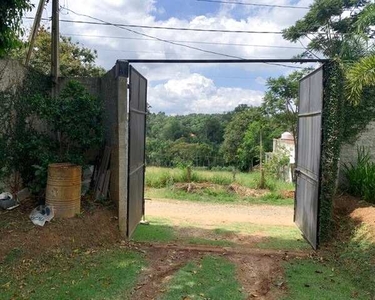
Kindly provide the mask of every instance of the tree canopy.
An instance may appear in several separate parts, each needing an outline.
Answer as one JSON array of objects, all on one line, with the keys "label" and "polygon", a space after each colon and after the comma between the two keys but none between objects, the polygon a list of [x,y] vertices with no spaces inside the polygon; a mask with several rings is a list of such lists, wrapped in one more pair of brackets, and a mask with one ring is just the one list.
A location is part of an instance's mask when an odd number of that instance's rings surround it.
[{"label": "tree canopy", "polygon": [[302,19],[297,21],[294,25],[284,30],[283,37],[289,41],[296,42],[303,37],[307,37],[310,41],[307,46],[307,51],[302,54],[302,56],[310,56],[321,53],[326,57],[332,58],[337,57],[344,59],[357,59],[365,55],[368,51],[368,44],[365,38],[373,36],[374,32],[371,26],[371,19],[357,23],[361,16],[366,13],[367,9],[363,9],[371,2],[367,0],[315,0],[311,6],[309,11]]},{"label": "tree canopy", "polygon": [[[97,57],[97,52],[78,43],[73,42],[71,38],[60,35],[60,75],[64,77],[70,77],[101,76],[106,72],[103,68],[96,66],[95,61]],[[45,27],[41,27],[38,32],[30,62],[30,66],[47,75],[50,75],[51,47],[51,34]],[[26,57],[26,43],[24,49],[25,50],[16,54],[16,58],[23,59]]]},{"label": "tree canopy", "polygon": [[22,44],[19,38],[23,33],[21,26],[22,22],[22,18],[25,12],[30,11],[33,7],[29,0],[2,0],[0,4],[0,58],[8,56],[10,52],[14,49],[18,47]]}]

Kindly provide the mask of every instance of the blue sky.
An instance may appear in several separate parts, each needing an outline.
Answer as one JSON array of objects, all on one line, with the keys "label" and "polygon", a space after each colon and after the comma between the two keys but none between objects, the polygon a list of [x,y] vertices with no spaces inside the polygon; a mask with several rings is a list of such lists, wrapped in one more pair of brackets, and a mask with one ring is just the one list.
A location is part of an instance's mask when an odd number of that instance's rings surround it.
[{"label": "blue sky", "polygon": [[[266,79],[290,73],[295,69],[261,64],[241,65],[139,65],[135,67],[149,79],[148,98],[154,112],[163,111],[169,114],[183,114],[200,112],[207,113],[229,111],[239,104],[260,105],[265,88]],[[82,1],[60,0],[61,9],[61,19],[76,20],[91,20],[67,11],[64,7],[79,13],[102,19],[109,22],[141,25],[236,30],[260,30],[279,31],[293,24],[308,11],[300,9],[262,8],[251,6],[230,5],[188,0],[90,0]],[[136,58],[196,58],[225,58],[220,56],[206,53],[154,40],[144,40],[144,37],[112,26],[98,26],[61,22],[60,29],[62,34],[71,35],[73,40],[98,51],[97,63],[107,69],[111,68],[117,59]],[[292,44],[283,40],[281,35],[193,32],[134,28],[139,32],[168,40],[196,42],[213,42],[218,44],[185,43],[203,49],[245,58],[290,58],[303,50],[297,49],[276,48],[279,46],[301,47],[301,44]],[[286,0],[253,0],[252,3],[306,6],[310,4],[311,0],[292,1]],[[51,4],[47,4],[43,17],[50,16]],[[222,45],[223,44],[245,44],[254,46]],[[25,21],[25,27],[30,26],[30,21]],[[35,10],[28,14],[34,16]],[[258,47],[254,45],[261,45],[269,47]],[[127,39],[113,38],[119,36]],[[38,0],[31,0],[36,4]]]}]

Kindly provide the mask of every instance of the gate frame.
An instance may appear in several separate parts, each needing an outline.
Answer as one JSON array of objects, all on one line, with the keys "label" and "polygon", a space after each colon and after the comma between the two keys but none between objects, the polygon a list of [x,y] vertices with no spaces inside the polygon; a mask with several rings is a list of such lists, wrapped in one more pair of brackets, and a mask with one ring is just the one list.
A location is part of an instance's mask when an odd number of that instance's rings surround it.
[{"label": "gate frame", "polygon": [[[329,234],[323,231],[320,225],[321,221],[321,208],[323,204],[322,189],[325,187],[322,185],[322,181],[326,168],[322,167],[323,158],[328,150],[329,146],[324,147],[325,136],[324,135],[325,131],[324,127],[326,114],[325,111],[326,106],[333,105],[339,106],[340,104],[338,100],[336,103],[327,105],[326,100],[331,101],[332,95],[328,95],[329,100],[325,98],[326,92],[326,84],[327,80],[326,76],[331,76],[330,70],[326,71],[327,67],[334,64],[333,60],[329,59],[320,59],[310,58],[308,59],[123,59],[117,60],[116,67],[117,73],[126,78],[127,88],[129,88],[128,78],[130,64],[169,64],[173,63],[194,64],[243,64],[254,64],[261,63],[268,64],[297,63],[321,63],[323,70],[323,96],[322,119],[322,129],[320,165],[321,165],[320,171],[318,199],[318,244],[319,244],[321,235],[327,236]],[[124,226],[127,222],[127,207],[126,208],[125,220],[121,220],[120,218],[124,218],[124,214],[119,215],[119,219],[120,229],[122,233],[126,234],[127,230]],[[127,183],[125,189],[125,194],[120,192],[127,205]],[[335,165],[335,161],[332,161],[331,170],[337,168]],[[126,108],[127,106],[128,98],[126,94]],[[126,157],[126,162],[130,158]],[[119,99],[119,101],[123,101],[124,99]],[[335,140],[339,140],[338,136]],[[126,151],[128,147],[126,143]],[[329,173],[329,169],[325,172]],[[125,140],[128,140],[127,135]],[[323,229],[328,231],[328,228]],[[119,206],[119,212],[121,209]],[[127,128],[127,133],[129,129]]]},{"label": "gate frame", "polygon": [[[317,249],[320,241],[319,235],[320,231],[320,215],[321,193],[322,161],[322,154],[324,150],[323,143],[323,122],[324,122],[323,118],[324,98],[324,82],[325,68],[325,64],[321,65],[321,66],[302,77],[299,81],[299,85],[301,81],[313,75],[320,70],[322,70],[322,106],[320,114],[321,115],[320,134],[320,158],[318,180],[317,185],[318,183],[317,204],[317,235],[316,246],[302,233],[305,239],[313,248],[315,250]],[[294,211],[293,220],[298,229],[302,232],[301,228],[296,224],[296,220],[297,210],[296,211],[297,203],[298,174],[296,174],[295,179],[294,207]],[[296,173],[297,173],[298,149],[299,145],[297,140],[295,151],[295,163]],[[299,111],[299,107],[297,113],[297,120],[296,133],[298,139],[299,129],[299,117],[300,119]],[[298,98],[300,101],[300,86],[298,88]]]}]

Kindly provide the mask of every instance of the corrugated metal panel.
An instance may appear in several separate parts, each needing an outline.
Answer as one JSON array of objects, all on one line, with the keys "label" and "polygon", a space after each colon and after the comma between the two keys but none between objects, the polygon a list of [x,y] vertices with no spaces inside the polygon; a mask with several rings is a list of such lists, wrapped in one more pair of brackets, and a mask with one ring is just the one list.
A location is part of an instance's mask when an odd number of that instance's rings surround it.
[{"label": "corrugated metal panel", "polygon": [[319,176],[320,166],[321,144],[321,130],[323,98],[323,68],[319,68],[302,79],[299,86],[299,114],[298,119],[297,142],[296,173],[297,177],[296,188],[295,222],[311,245],[316,249],[318,245],[318,216],[319,184],[320,180]]},{"label": "corrugated metal panel", "polygon": [[146,124],[147,102],[147,81],[137,70],[130,66],[129,75],[130,79],[129,86],[130,91],[129,102],[129,145],[128,182],[128,231],[127,235],[129,239],[140,221],[144,211],[144,185],[145,179],[144,175],[145,169],[145,138]]}]

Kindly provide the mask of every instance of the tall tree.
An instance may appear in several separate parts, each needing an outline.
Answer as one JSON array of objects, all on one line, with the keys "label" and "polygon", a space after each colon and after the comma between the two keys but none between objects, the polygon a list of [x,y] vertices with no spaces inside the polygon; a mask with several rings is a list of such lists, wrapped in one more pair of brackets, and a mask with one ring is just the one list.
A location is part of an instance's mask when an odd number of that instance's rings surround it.
[{"label": "tall tree", "polygon": [[365,55],[368,51],[368,44],[365,36],[372,36],[374,32],[373,28],[367,23],[363,22],[359,33],[358,30],[357,21],[364,12],[364,7],[371,2],[367,0],[315,0],[311,6],[309,11],[302,19],[297,21],[294,25],[284,30],[283,37],[289,41],[296,42],[302,38],[306,38],[310,40],[307,46],[307,51],[301,55],[306,56],[311,56],[314,51],[317,55],[321,53],[326,57],[332,58],[337,57],[344,59],[357,59]]},{"label": "tall tree", "polygon": [[267,90],[263,99],[262,108],[267,116],[273,116],[275,122],[277,122],[280,127],[292,133],[295,138],[296,136],[297,115],[298,99],[298,94],[299,80],[311,70],[307,69],[302,71],[296,71],[287,76],[281,76],[277,78],[269,78],[267,81]]},{"label": "tall tree", "polygon": [[[74,43],[70,37],[60,36],[60,73],[62,77],[100,76],[106,73],[104,69],[95,65],[95,61],[97,57],[97,51],[89,48],[81,46],[78,42]],[[30,66],[38,70],[47,75],[51,74],[50,73],[51,49],[51,33],[46,28],[41,27],[36,38],[33,52],[31,57]],[[22,59],[26,58],[26,52],[24,51],[17,54],[17,58]]]},{"label": "tall tree", "polygon": [[[227,126],[225,130],[224,136],[224,140],[221,147],[221,151],[223,154],[225,161],[229,164],[241,167],[241,163],[239,159],[239,150],[242,143],[247,129],[251,123],[257,120],[261,117],[261,111],[259,107],[251,107],[236,113],[235,113],[231,121]],[[244,165],[243,168],[247,168]]]}]

